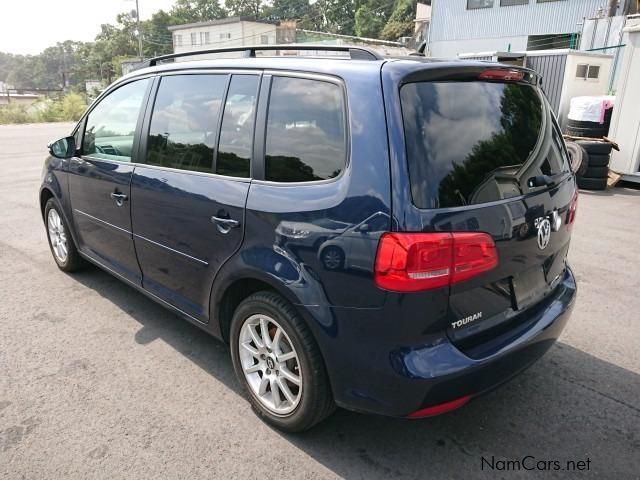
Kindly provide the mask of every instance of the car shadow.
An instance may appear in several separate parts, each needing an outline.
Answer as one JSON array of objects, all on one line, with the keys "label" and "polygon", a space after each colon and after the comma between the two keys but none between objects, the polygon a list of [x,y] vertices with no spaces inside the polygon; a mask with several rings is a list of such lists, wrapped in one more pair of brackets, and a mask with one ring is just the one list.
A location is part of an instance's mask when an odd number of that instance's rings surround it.
[{"label": "car shadow", "polygon": [[[528,472],[525,467],[547,465],[552,476],[572,475],[565,470],[567,461],[589,461],[589,472],[600,478],[638,478],[640,443],[640,375],[595,357],[560,341],[535,365],[500,388],[476,399],[463,408],[443,416],[420,420],[405,420],[366,415],[340,410],[308,432],[296,435],[272,431],[340,477],[369,479],[408,478],[520,478],[540,474],[539,468]],[[127,313],[141,325],[134,338],[142,346],[158,340],[165,342],[239,395],[241,391],[234,374],[227,346],[196,327],[184,321],[124,283],[98,269],[89,269],[72,276],[86,287],[92,289]],[[562,469],[556,472],[553,463],[532,464],[530,458],[519,468],[513,462],[507,472],[502,461],[522,459],[527,456],[546,461],[559,461]]]}]

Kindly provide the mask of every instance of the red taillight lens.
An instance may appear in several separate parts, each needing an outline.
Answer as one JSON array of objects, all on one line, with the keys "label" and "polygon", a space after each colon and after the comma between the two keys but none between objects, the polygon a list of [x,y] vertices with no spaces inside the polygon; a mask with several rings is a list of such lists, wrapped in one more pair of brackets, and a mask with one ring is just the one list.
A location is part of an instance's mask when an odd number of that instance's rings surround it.
[{"label": "red taillight lens", "polygon": [[509,81],[522,81],[524,77],[524,72],[516,70],[504,69],[488,69],[481,72],[478,78],[481,80],[491,80],[508,82]]},{"label": "red taillight lens", "polygon": [[374,277],[376,284],[383,289],[401,292],[413,292],[444,287],[467,280],[483,272],[493,269],[498,263],[496,248],[492,238],[487,233],[386,233],[381,237],[376,257]]},{"label": "red taillight lens", "polygon": [[575,220],[577,211],[578,197],[578,191],[576,190],[569,205],[566,220],[566,224],[571,228]]}]

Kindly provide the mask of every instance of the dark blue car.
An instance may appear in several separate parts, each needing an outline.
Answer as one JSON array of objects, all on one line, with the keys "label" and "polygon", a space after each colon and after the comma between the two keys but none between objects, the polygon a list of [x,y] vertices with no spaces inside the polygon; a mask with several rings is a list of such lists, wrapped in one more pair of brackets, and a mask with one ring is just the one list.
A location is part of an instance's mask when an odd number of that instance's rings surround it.
[{"label": "dark blue car", "polygon": [[360,47],[288,46],[284,56],[274,47],[244,48],[244,58],[188,61],[176,54],[152,60],[149,67],[125,76],[109,87],[90,107],[69,137],[51,143],[39,197],[52,254],[61,271],[70,272],[92,262],[196,325],[229,343],[234,368],[257,414],[280,429],[299,432],[321,421],[337,406],[363,412],[414,418],[446,413],[510,378],[538,359],[558,338],[569,316],[576,294],[576,282],[566,260],[577,203],[576,183],[559,128],[533,71],[491,63],[430,61],[422,57],[386,58]]}]

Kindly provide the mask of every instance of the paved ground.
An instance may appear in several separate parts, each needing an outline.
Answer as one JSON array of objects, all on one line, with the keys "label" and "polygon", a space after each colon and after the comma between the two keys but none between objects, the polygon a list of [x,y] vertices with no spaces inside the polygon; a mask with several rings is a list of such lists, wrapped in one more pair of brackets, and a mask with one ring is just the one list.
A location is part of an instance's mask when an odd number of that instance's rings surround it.
[{"label": "paved ground", "polygon": [[164,478],[335,478],[530,478],[540,472],[481,470],[482,459],[515,460],[529,455],[541,460],[591,460],[589,473],[548,472],[544,477],[640,479],[640,204],[640,190],[617,189],[601,194],[584,192],[580,197],[577,223],[570,256],[580,283],[579,300],[572,319],[561,340],[540,362],[509,384],[450,415],[423,421],[407,421],[373,417],[341,411],[311,432],[297,436],[282,435],[258,421],[238,392],[226,346],[183,322],[111,276],[96,269],[72,276],[59,272],[50,256],[36,201],[45,142],[68,132],[70,125],[0,126],[0,477],[13,479]]}]

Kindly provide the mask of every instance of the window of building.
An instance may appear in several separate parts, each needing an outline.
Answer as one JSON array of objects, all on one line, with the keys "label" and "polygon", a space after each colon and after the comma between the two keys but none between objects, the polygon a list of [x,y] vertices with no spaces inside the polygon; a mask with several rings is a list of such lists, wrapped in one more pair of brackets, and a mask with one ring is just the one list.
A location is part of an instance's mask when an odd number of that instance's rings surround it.
[{"label": "window of building", "polygon": [[136,125],[149,80],[145,79],[126,84],[106,96],[89,114],[87,119],[82,149],[82,154],[97,158],[131,162]]},{"label": "window of building", "polygon": [[174,34],[174,39],[176,47],[177,46],[182,46],[182,35],[180,34],[176,34],[175,36]]},{"label": "window of building", "polygon": [[230,39],[231,37],[231,33],[221,33],[220,32],[219,37],[221,40],[226,39]]},{"label": "window of building", "polygon": [[563,1],[561,0],[537,0],[537,3],[544,3],[548,2]]},{"label": "window of building", "polygon": [[204,45],[209,44],[209,40],[210,36],[209,32],[200,32],[200,41],[201,45]]},{"label": "window of building", "polygon": [[295,182],[321,180],[337,177],[344,168],[346,161],[346,146],[345,107],[342,89],[334,83],[307,79],[275,76],[273,79],[268,110],[265,153],[265,179],[280,182]]},{"label": "window of building", "polygon": [[528,4],[530,0],[500,0],[500,6],[504,6],[521,5]]},{"label": "window of building", "polygon": [[539,50],[576,48],[579,42],[579,34],[550,34],[546,35],[528,35],[527,50]]},{"label": "window of building", "polygon": [[157,93],[152,115],[148,141],[147,164],[192,171],[211,172],[219,114],[227,79],[227,75],[173,75],[162,78]]},{"label": "window of building", "polygon": [[236,177],[250,177],[250,161],[253,149],[253,132],[256,102],[259,80],[258,75],[234,75],[230,84],[224,111],[216,164],[216,173]]},{"label": "window of building", "polygon": [[596,65],[582,64],[578,64],[576,68],[576,78],[585,79],[597,80],[599,77],[600,66]]},{"label": "window of building", "polygon": [[260,43],[264,45],[268,45],[269,43],[269,36],[267,35],[261,35],[260,40],[261,38]]},{"label": "window of building", "polygon": [[197,43],[197,37],[196,33],[191,33],[190,36],[191,41],[191,45],[196,45]]},{"label": "window of building", "polygon": [[494,0],[467,0],[467,8],[468,10],[475,9],[488,8],[492,8],[494,4]]}]

